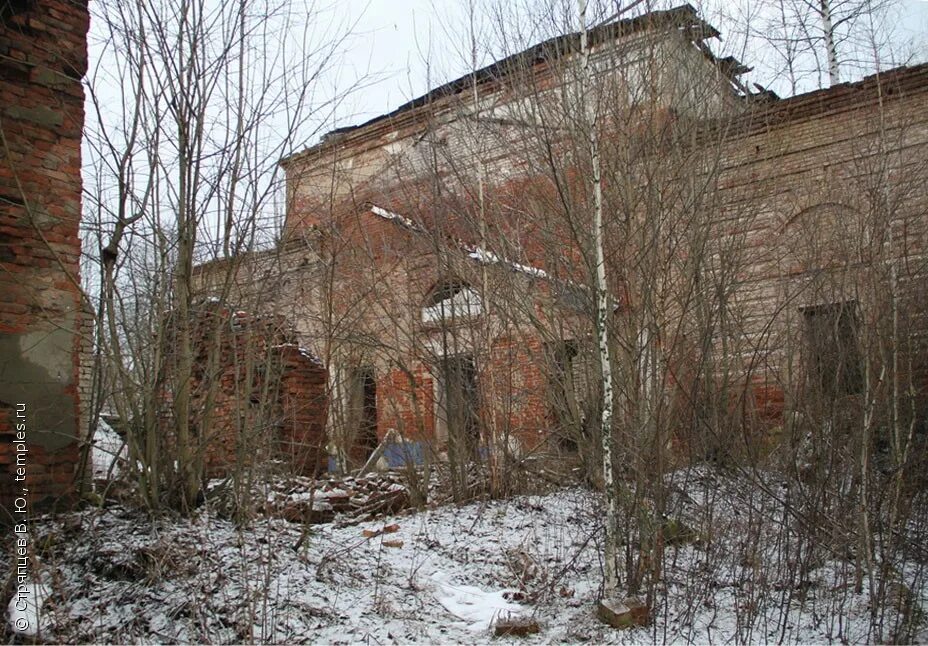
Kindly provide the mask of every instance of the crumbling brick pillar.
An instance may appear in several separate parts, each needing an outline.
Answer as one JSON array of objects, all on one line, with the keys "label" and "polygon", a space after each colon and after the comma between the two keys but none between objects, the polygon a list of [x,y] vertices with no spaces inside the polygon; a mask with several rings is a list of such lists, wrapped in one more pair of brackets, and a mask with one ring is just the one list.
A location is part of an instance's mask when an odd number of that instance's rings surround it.
[{"label": "crumbling brick pillar", "polygon": [[[324,471],[326,465],[325,436],[328,374],[320,360],[298,345],[292,325],[281,316],[252,314],[244,311],[233,311],[217,302],[208,301],[194,308],[194,345],[196,357],[193,376],[190,425],[201,444],[207,477],[223,477],[238,468],[247,469],[272,460],[284,462],[289,472],[310,475]],[[173,433],[169,423],[162,431],[167,435]],[[169,393],[165,393],[165,408],[169,408]]]},{"label": "crumbling brick pillar", "polygon": [[324,473],[327,469],[326,434],[325,427],[326,423],[328,375],[320,361],[295,345],[287,345],[280,348],[281,375],[280,380],[280,448],[283,455],[291,464],[294,472],[309,476]]},{"label": "crumbling brick pillar", "polygon": [[[80,80],[87,67],[86,36],[89,24],[87,3],[73,0],[12,0],[0,3],[0,253],[0,501],[2,522],[9,522],[12,502],[24,495],[34,504],[53,500],[71,493],[79,451],[79,404],[78,383],[81,317],[81,298],[78,273],[80,246],[78,231],[81,208],[81,166],[80,153],[84,95]],[[16,480],[18,467],[26,473],[26,480]]]}]

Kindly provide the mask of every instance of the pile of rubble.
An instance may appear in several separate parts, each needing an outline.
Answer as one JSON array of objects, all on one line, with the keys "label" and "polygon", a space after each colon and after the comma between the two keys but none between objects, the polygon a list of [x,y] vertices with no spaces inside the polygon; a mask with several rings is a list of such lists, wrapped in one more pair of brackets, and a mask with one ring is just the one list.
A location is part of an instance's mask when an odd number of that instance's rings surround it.
[{"label": "pile of rubble", "polygon": [[[370,521],[389,514],[396,514],[413,507],[413,500],[425,500],[431,509],[456,500],[472,500],[485,498],[491,492],[489,471],[486,464],[472,463],[462,472],[457,473],[458,482],[453,482],[451,469],[446,462],[437,462],[418,472],[417,484],[410,484],[408,471],[357,471],[346,476],[330,474],[315,478],[287,474],[284,469],[266,475],[269,479],[261,479],[253,485],[252,493],[259,502],[258,508],[270,516],[279,517],[294,523],[347,525]],[[543,494],[555,488],[555,478],[539,475],[536,470],[524,469],[511,470],[505,484],[509,492]],[[212,480],[206,495],[228,514],[230,479]],[[419,496],[410,494],[416,486],[423,488]],[[560,477],[558,485],[563,486],[571,477]]]},{"label": "pile of rubble", "polygon": [[337,521],[341,524],[350,524],[370,520],[382,515],[397,513],[411,506],[409,491],[398,473],[371,473],[361,476],[331,476],[321,479],[295,478],[279,481],[268,496],[267,511],[293,522],[316,524]]}]

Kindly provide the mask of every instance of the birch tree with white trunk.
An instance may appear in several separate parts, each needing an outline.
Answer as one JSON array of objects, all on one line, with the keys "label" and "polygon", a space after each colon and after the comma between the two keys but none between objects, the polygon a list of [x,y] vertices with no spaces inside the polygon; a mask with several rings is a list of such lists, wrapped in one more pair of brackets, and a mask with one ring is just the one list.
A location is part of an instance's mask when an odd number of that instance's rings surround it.
[{"label": "birch tree with white trunk", "polygon": [[578,0],[581,56],[580,95],[582,106],[581,126],[588,141],[591,170],[590,184],[593,195],[593,240],[595,259],[596,330],[603,391],[601,418],[603,479],[606,506],[604,563],[604,597],[614,596],[618,587],[618,505],[613,460],[613,444],[612,421],[614,410],[612,376],[608,324],[609,302],[603,239],[603,195],[597,127],[597,108],[589,93],[594,84],[594,73],[591,65],[586,0]]}]

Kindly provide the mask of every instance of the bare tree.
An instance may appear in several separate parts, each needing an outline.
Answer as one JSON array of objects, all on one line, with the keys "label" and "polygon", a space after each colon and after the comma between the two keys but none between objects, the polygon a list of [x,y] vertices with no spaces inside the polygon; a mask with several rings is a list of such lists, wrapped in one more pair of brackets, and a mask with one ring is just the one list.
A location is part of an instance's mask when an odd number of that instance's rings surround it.
[{"label": "bare tree", "polygon": [[[194,504],[202,486],[204,446],[209,432],[192,400],[195,349],[193,264],[219,255],[230,259],[222,293],[228,295],[239,253],[273,237],[273,205],[279,190],[277,160],[322,124],[340,99],[320,99],[314,92],[315,85],[332,61],[348,30],[331,16],[336,36],[322,38],[311,30],[313,17],[325,20],[323,11],[281,3],[214,3],[203,0],[180,0],[154,5],[145,2],[100,6],[96,19],[105,26],[101,50],[117,67],[99,66],[90,83],[95,120],[88,137],[95,171],[87,202],[100,244],[100,295],[106,332],[100,351],[113,359],[107,367],[112,389],[108,397],[129,429],[128,440],[147,503],[154,508],[167,499],[185,509]],[[215,321],[209,343],[218,352],[220,324]],[[141,276],[134,271],[142,258],[145,266]],[[166,419],[163,406],[169,402],[172,410]]]},{"label": "bare tree", "polygon": [[603,390],[601,418],[603,478],[606,503],[605,574],[604,592],[607,597],[615,596],[618,586],[617,569],[618,537],[618,511],[612,449],[613,437],[612,421],[613,413],[613,384],[608,323],[610,301],[604,254],[603,197],[602,177],[598,135],[599,120],[597,112],[600,98],[588,95],[594,80],[593,71],[591,67],[587,23],[587,0],[578,0],[579,5],[581,73],[579,90],[581,105],[581,128],[588,140],[591,175],[590,182],[593,193],[593,213],[592,234],[595,269],[596,329]]},{"label": "bare tree", "polygon": [[710,2],[703,5],[708,14],[719,12],[725,30],[730,36],[727,49],[737,56],[754,61],[761,73],[758,80],[765,86],[786,89],[789,95],[814,88],[834,85],[860,75],[881,70],[889,63],[901,64],[910,58],[905,45],[899,42],[896,24],[900,4],[894,0],[778,0],[770,3],[752,3],[715,7]]}]

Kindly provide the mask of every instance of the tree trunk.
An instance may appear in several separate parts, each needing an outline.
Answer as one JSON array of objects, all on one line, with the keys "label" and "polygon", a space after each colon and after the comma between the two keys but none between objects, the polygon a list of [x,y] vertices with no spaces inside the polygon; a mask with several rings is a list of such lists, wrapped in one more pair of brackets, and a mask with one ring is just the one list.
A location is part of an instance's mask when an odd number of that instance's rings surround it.
[{"label": "tree trunk", "polygon": [[820,0],[820,10],[828,63],[830,85],[836,85],[840,83],[839,69],[836,49],[834,29],[832,21],[831,11],[829,0]]},{"label": "tree trunk", "polygon": [[618,542],[618,511],[612,452],[613,391],[608,328],[609,299],[604,256],[603,233],[603,198],[596,111],[590,104],[586,93],[592,84],[593,74],[590,64],[589,46],[586,19],[587,0],[578,0],[581,29],[581,54],[582,68],[580,97],[583,103],[584,124],[588,140],[592,174],[591,179],[594,205],[593,240],[595,256],[596,327],[603,392],[601,415],[604,494],[606,503],[605,566],[604,597],[614,596],[618,587],[617,564]]}]

